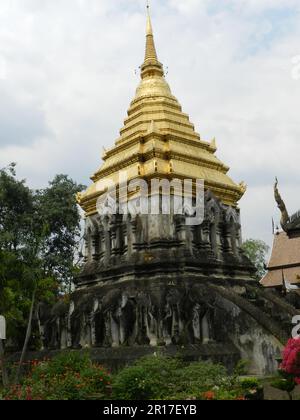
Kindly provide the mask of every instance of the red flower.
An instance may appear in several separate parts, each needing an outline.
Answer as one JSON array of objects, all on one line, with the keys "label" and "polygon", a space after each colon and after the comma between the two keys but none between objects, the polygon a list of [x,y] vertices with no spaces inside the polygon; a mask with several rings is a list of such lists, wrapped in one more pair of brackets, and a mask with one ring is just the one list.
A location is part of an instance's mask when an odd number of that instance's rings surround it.
[{"label": "red flower", "polygon": [[215,393],[211,391],[207,391],[209,392],[205,392],[203,395],[204,399],[207,400],[214,400],[215,398]]},{"label": "red flower", "polygon": [[295,375],[293,376],[300,377],[300,339],[290,339],[287,344],[286,348],[284,349],[283,356],[283,361],[280,367],[281,370],[288,374]]}]

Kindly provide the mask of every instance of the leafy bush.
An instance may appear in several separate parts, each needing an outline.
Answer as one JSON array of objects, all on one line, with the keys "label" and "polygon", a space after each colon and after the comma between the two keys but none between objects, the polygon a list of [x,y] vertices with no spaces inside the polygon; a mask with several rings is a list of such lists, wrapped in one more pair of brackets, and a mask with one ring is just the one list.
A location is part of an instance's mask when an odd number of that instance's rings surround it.
[{"label": "leafy bush", "polygon": [[249,368],[250,362],[247,360],[243,360],[242,358],[237,364],[234,370],[234,376],[237,377],[247,375]]},{"label": "leafy bush", "polygon": [[220,387],[228,384],[228,375],[225,367],[206,362],[197,362],[183,367],[177,372],[178,378],[176,385],[176,399],[183,399],[194,396],[198,396],[202,393],[215,387]]},{"label": "leafy bush", "polygon": [[237,389],[225,390],[227,389],[215,389],[214,391],[210,391],[206,392],[201,395],[200,399],[209,401],[212,400],[222,400],[226,401],[237,400],[246,400],[246,397]]},{"label": "leafy bush", "polygon": [[97,396],[97,399],[104,399],[110,396],[110,376],[102,366],[92,364],[87,354],[83,354],[76,352],[67,352],[58,356],[51,361],[35,362],[30,374],[26,377],[22,385],[11,387],[4,395],[5,400],[81,400],[90,399]]},{"label": "leafy bush", "polygon": [[239,385],[243,394],[247,400],[262,400],[264,397],[264,389],[262,383],[256,378],[244,378],[239,380]]},{"label": "leafy bush", "polygon": [[258,388],[261,386],[259,380],[256,378],[244,378],[240,380],[240,384],[242,389],[246,390]]},{"label": "leafy bush", "polygon": [[152,399],[173,400],[215,400],[244,400],[248,394],[250,399],[256,399],[259,384],[257,380],[251,379],[240,382],[239,378],[235,376],[228,376],[226,369],[222,366],[206,362],[202,362],[192,363],[187,365],[183,361],[162,356],[150,356],[137,361],[134,365],[127,367],[117,374],[113,381],[113,397],[122,400],[148,400]]},{"label": "leafy bush", "polygon": [[177,358],[171,358],[160,355],[141,358],[131,366],[125,368],[114,376],[112,389],[111,393],[110,375],[100,366],[95,365],[90,361],[88,353],[84,354],[77,352],[65,352],[50,361],[33,361],[27,368],[30,372],[22,384],[11,388],[4,393],[4,399],[27,400],[76,400],[113,398],[123,400],[148,400],[152,399],[171,400],[229,400],[262,399],[262,388],[257,380],[253,378],[240,379],[236,373],[232,376],[228,375],[226,370],[223,366],[206,362],[197,362],[188,364]]},{"label": "leafy bush", "polygon": [[285,378],[287,379],[281,378],[277,378],[272,382],[272,386],[277,389],[287,392],[289,394],[293,392],[295,388],[295,383],[293,379],[294,378]]},{"label": "leafy bush", "polygon": [[114,378],[113,385],[113,394],[114,398],[124,400],[139,400],[162,399],[169,393],[174,391],[174,387],[179,377],[177,371],[183,366],[183,362],[177,359],[160,356],[149,356],[141,359],[131,366],[124,369]]}]

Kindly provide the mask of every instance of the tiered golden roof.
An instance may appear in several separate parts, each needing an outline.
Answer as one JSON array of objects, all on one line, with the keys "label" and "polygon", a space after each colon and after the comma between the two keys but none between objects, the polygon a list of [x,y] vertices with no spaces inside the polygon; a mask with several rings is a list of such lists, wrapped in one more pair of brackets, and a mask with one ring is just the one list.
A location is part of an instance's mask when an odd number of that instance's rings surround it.
[{"label": "tiered golden roof", "polygon": [[96,200],[103,192],[99,186],[100,182],[104,180],[111,180],[118,184],[119,171],[127,170],[128,181],[138,178],[149,180],[153,178],[182,179],[200,179],[205,181],[205,188],[210,190],[227,205],[235,206],[246,190],[245,184],[236,185],[227,175],[229,168],[225,165],[215,156],[216,148],[215,140],[208,142],[201,140],[200,135],[195,132],[194,125],[189,121],[189,116],[183,113],[180,104],[172,94],[169,86],[165,79],[162,63],[158,62],[150,15],[148,12],[147,23],[145,60],[141,67],[141,81],[137,89],[135,98],[131,103],[126,120],[114,147],[103,154],[104,163],[92,177],[93,183],[85,193],[79,195],[79,203],[88,215],[96,213]]}]

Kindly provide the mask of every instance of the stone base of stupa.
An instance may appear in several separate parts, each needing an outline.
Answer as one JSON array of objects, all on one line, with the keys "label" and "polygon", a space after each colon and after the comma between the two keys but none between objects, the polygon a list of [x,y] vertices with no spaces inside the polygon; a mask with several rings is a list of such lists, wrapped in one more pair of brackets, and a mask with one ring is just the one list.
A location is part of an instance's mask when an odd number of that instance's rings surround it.
[{"label": "stone base of stupa", "polygon": [[233,361],[239,358],[250,361],[252,372],[258,374],[271,374],[277,369],[276,360],[290,335],[292,327],[291,322],[296,310],[275,292],[263,289],[253,277],[254,268],[242,252],[239,216],[238,210],[225,206],[208,192],[205,198],[205,220],[200,226],[187,226],[182,216],[139,216],[133,217],[118,215],[107,217],[94,216],[87,221],[86,242],[86,261],[76,281],[76,290],[71,296],[70,303],[61,302],[53,308],[41,308],[39,322],[44,349],[49,350],[91,348],[111,365],[126,363],[128,357],[132,360],[143,354],[155,352],[159,349],[173,352],[192,351],[192,360],[205,359],[223,362],[231,369]]},{"label": "stone base of stupa", "polygon": [[97,356],[97,360],[111,367],[121,366],[142,356],[160,351],[183,356],[187,360],[209,360],[224,363],[230,370],[238,359],[250,360],[251,372],[257,374],[272,374],[277,368],[276,360],[289,336],[291,328],[291,320],[295,313],[294,308],[278,297],[277,293],[260,288],[254,281],[222,279],[211,277],[206,278],[194,272],[184,271],[156,275],[150,271],[142,277],[139,273],[136,279],[120,279],[77,291],[73,294],[71,304],[59,304],[51,310],[51,314],[45,312],[42,324],[44,346],[47,350],[92,348]]}]

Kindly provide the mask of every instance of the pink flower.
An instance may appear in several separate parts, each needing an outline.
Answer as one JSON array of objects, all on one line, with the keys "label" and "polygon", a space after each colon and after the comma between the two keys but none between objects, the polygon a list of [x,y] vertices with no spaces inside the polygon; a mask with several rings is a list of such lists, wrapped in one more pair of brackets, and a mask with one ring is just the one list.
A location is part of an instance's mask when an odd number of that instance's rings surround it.
[{"label": "pink flower", "polygon": [[295,375],[295,376],[300,378],[300,339],[290,339],[287,344],[286,348],[284,349],[283,356],[283,361],[280,367],[281,370],[288,374]]}]

